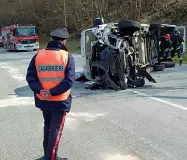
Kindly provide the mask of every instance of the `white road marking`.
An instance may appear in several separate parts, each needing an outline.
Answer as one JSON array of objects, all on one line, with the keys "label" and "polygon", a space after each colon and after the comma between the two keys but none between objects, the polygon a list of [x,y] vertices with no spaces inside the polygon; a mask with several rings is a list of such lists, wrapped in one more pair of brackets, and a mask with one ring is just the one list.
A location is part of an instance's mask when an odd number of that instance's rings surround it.
[{"label": "white road marking", "polygon": [[68,114],[74,117],[82,117],[95,118],[100,117],[106,115],[104,113],[100,114],[96,113],[90,113],[84,112],[80,112],[74,113],[76,112],[71,112]]},{"label": "white road marking", "polygon": [[117,155],[109,156],[104,160],[140,160],[138,157],[130,155],[123,156],[119,154]]},{"label": "white road marking", "polygon": [[93,121],[99,117],[102,117],[106,115],[105,113],[95,113],[81,112],[71,112],[70,111],[69,116],[75,118],[79,118],[81,120],[88,122]]},{"label": "white road marking", "polygon": [[3,108],[13,106],[29,105],[34,105],[34,101],[33,97],[24,97],[10,96],[10,97],[6,99],[0,100],[0,108]]},{"label": "white road marking", "polygon": [[11,76],[13,78],[20,81],[25,84],[26,84],[25,76],[19,72],[19,70],[11,66],[10,66],[6,63],[0,63],[0,67],[3,69],[7,69]]},{"label": "white road marking", "polygon": [[[8,69],[8,71],[11,75],[11,77],[17,80],[21,81],[21,82],[26,84],[25,77],[24,75],[19,73],[19,70],[15,68],[10,66],[6,63],[0,63],[0,67],[6,69]],[[17,97],[12,99],[6,100],[0,100],[0,107],[5,107],[9,104],[15,105],[28,104],[28,101],[24,101],[24,99],[27,99],[32,97],[21,98]],[[165,100],[159,99],[161,98],[156,98],[152,96],[147,95],[147,94],[132,90],[129,89],[129,91],[131,91],[135,93],[149,98],[155,100],[169,105],[183,110],[187,110],[187,108],[183,106],[176,104]],[[170,70],[176,70],[178,69],[167,68]],[[75,57],[77,56],[81,56],[79,55],[74,55]],[[14,103],[10,103],[11,100]],[[89,83],[88,81],[87,83]]]},{"label": "white road marking", "polygon": [[187,107],[185,107],[181,105],[176,104],[162,99],[147,95],[147,94],[137,91],[129,89],[128,90],[142,96],[145,96],[146,97],[154,100],[160,102],[167,104],[170,106],[180,109],[187,111]]},{"label": "white road marking", "polygon": [[69,117],[68,114],[65,120],[65,126],[64,127],[72,130],[76,130],[79,126],[80,124],[75,118]]},{"label": "white road marking", "polygon": [[65,128],[72,129],[70,130],[75,130],[79,128],[82,123],[80,122],[82,121],[86,122],[90,122],[95,120],[100,117],[105,115],[105,113],[96,113],[80,112],[70,112],[69,114],[68,112],[65,122]]},{"label": "white road marking", "polygon": [[[0,100],[0,108],[2,108],[12,106],[30,105],[34,105],[34,98],[32,97],[20,97],[14,96],[10,96],[6,99],[4,99]],[[21,83],[25,85],[26,83],[27,85],[25,78],[25,76],[19,72],[19,70],[11,66],[10,66],[6,63],[0,63],[0,68],[4,69],[8,69],[7,70],[11,77],[15,79],[16,80],[21,81]]]}]

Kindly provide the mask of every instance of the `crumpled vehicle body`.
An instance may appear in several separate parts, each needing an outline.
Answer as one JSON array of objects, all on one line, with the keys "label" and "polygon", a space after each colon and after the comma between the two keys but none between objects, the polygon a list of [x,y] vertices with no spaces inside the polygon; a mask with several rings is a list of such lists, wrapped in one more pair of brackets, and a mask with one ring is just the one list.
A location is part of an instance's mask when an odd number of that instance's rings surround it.
[{"label": "crumpled vehicle body", "polygon": [[84,65],[83,69],[86,78],[99,84],[102,84],[106,88],[116,90],[123,90],[129,87],[142,87],[145,83],[144,78],[147,78],[150,82],[157,83],[155,81],[147,70],[151,65],[152,61],[152,56],[149,51],[151,48],[151,40],[150,36],[147,36],[148,31],[146,26],[141,26],[140,22],[134,21],[125,20],[117,23],[104,24],[97,27],[85,30],[81,34],[81,51]]}]

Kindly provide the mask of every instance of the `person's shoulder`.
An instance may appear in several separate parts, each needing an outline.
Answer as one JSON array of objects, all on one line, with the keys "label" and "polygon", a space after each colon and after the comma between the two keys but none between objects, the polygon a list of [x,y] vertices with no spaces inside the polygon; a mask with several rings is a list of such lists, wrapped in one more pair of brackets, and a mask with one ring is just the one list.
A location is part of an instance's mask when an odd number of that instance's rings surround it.
[{"label": "person's shoulder", "polygon": [[43,49],[39,49],[33,57],[33,59],[35,59],[39,53],[40,53],[46,50],[44,47]]},{"label": "person's shoulder", "polygon": [[68,58],[69,60],[74,61],[74,57],[72,53],[70,52],[68,52]]}]

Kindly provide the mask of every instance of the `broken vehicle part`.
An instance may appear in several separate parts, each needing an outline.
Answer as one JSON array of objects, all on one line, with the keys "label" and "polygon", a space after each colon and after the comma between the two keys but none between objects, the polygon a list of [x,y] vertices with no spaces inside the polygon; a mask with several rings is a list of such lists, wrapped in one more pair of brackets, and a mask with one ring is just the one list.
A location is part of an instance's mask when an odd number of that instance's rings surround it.
[{"label": "broken vehicle part", "polygon": [[[99,26],[86,31],[81,33],[81,50],[82,55],[85,61],[84,71],[86,76],[89,79],[99,84],[104,84],[108,88],[115,90],[125,90],[129,86],[143,86],[146,82],[142,83],[142,79],[147,78],[151,82],[155,83],[156,82],[152,77],[147,71],[147,67],[151,67],[149,63],[147,63],[148,57],[144,58],[145,54],[141,57],[142,52],[140,49],[143,42],[141,41],[145,39],[141,31],[141,23],[135,21],[124,20],[118,23],[111,23]],[[85,45],[82,45],[83,42],[85,42]],[[144,44],[142,48],[146,46]]]}]

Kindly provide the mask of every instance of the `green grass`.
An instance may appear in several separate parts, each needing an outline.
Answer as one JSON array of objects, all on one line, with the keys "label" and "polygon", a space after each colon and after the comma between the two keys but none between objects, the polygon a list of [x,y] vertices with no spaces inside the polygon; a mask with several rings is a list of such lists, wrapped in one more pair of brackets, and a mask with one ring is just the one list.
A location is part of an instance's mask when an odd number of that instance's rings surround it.
[{"label": "green grass", "polygon": [[[186,53],[182,55],[183,60],[183,64],[187,64],[187,53]],[[179,63],[179,61],[178,56],[176,56],[173,58],[174,62]]]},{"label": "green grass", "polygon": [[80,39],[71,40],[71,39],[65,43],[67,43],[67,45],[66,45],[69,51],[69,52],[74,53],[80,54],[81,53],[80,40]]},{"label": "green grass", "polygon": [[[187,50],[187,45],[185,49],[186,54],[185,52],[185,54],[182,55],[183,63],[183,64],[187,64],[187,51],[186,53]],[[179,63],[178,55],[177,57],[176,55],[173,59],[174,62]]]},{"label": "green grass", "polygon": [[[80,39],[68,39],[66,43],[67,49],[68,47],[69,52],[74,53],[80,54],[81,53],[80,44]],[[50,37],[49,37],[42,35],[40,37],[40,49],[45,48],[50,40]]]}]

